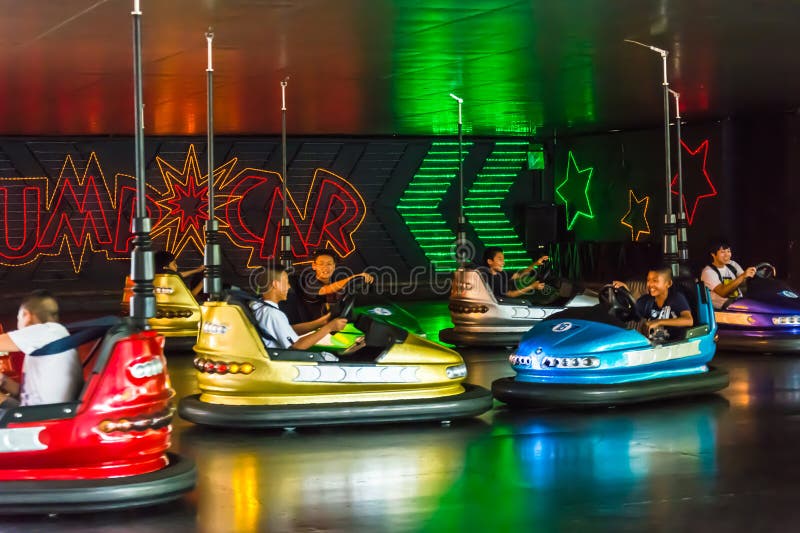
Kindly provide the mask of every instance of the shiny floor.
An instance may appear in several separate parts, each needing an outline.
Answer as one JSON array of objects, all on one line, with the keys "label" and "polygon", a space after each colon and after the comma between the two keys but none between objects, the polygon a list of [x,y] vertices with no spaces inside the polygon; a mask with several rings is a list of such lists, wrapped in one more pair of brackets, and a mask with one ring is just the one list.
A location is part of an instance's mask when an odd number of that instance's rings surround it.
[{"label": "shiny floor", "polygon": [[[92,515],[0,519],[0,531],[173,532],[335,531],[340,532],[545,531],[793,531],[800,516],[796,489],[800,475],[800,357],[721,354],[714,361],[731,372],[731,386],[718,395],[628,408],[575,411],[538,410],[510,411],[499,404],[483,417],[446,426],[430,424],[282,431],[218,431],[199,427],[176,419],[173,449],[196,460],[199,472],[197,490],[177,502],[148,509]],[[504,350],[464,351],[472,382],[488,387],[493,380],[511,374]],[[179,396],[191,393],[195,387],[190,355],[170,354],[170,374]],[[416,312],[427,329],[439,331],[442,307],[417,304]]]}]

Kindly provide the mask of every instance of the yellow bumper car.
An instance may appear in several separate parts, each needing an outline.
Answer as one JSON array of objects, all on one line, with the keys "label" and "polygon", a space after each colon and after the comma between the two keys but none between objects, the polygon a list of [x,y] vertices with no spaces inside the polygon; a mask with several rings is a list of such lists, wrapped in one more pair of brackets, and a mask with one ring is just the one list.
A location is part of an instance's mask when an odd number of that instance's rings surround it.
[{"label": "yellow bumper car", "polygon": [[[201,425],[247,428],[274,428],[432,420],[445,421],[478,415],[492,408],[492,399],[488,389],[464,383],[467,371],[465,363],[458,353],[420,337],[392,323],[383,307],[362,309],[344,331],[324,339],[310,351],[267,348],[249,307],[255,296],[232,290],[224,301],[206,302],[202,307],[201,329],[194,350],[200,394],[184,398],[179,405],[179,416]],[[342,306],[342,316],[352,313],[351,301]]]},{"label": "yellow bumper car", "polygon": [[[148,325],[166,338],[166,350],[190,350],[197,339],[201,315],[201,307],[179,274],[167,273],[155,274],[153,282],[156,305],[156,312],[155,317],[148,319]],[[128,314],[133,285],[132,281],[127,276],[122,299],[122,310],[124,314]]]}]

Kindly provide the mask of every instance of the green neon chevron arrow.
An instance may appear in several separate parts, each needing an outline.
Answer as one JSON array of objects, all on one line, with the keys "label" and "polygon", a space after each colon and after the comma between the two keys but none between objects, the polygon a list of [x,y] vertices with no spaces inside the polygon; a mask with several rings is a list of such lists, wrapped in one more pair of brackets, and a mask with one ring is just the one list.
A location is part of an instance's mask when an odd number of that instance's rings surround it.
[{"label": "green neon chevron arrow", "polygon": [[[447,224],[439,208],[442,198],[457,177],[459,164],[457,142],[434,142],[422,162],[418,171],[414,176],[398,202],[397,209],[416,241],[422,249],[426,257],[437,270],[452,270],[457,266],[451,249],[457,237]],[[465,158],[472,143],[465,142],[462,146]]]},{"label": "green neon chevron arrow", "polygon": [[516,180],[523,165],[527,160],[528,142],[496,142],[495,146],[478,173],[477,178],[465,197],[465,213],[466,217],[480,239],[485,246],[499,246],[503,248],[507,268],[514,270],[530,265],[530,260],[519,236],[508,219],[501,205]]}]

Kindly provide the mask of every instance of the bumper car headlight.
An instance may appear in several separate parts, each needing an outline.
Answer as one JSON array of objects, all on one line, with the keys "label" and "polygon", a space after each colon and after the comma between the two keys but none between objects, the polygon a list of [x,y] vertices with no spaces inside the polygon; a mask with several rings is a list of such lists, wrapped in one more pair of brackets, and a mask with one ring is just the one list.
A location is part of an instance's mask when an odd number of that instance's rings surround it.
[{"label": "bumper car headlight", "polygon": [[213,322],[205,322],[202,326],[202,332],[209,334],[225,334],[229,328],[226,325]]},{"label": "bumper car headlight", "polygon": [[771,318],[774,325],[800,325],[800,316],[776,316]]},{"label": "bumper car headlight", "polygon": [[586,356],[582,357],[548,357],[543,358],[540,365],[544,368],[596,368],[600,366],[600,362],[599,358]]},{"label": "bumper car headlight", "polygon": [[446,368],[446,374],[449,379],[456,379],[463,378],[467,376],[467,369],[465,363],[460,365],[452,366]]}]

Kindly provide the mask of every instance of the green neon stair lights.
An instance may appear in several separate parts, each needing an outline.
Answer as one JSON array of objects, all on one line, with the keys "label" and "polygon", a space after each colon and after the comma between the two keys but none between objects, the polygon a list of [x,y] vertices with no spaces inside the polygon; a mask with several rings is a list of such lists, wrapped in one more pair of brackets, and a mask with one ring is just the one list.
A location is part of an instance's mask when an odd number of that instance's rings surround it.
[{"label": "green neon stair lights", "polygon": [[[397,209],[414,238],[433,267],[439,270],[452,270],[456,268],[456,263],[452,248],[457,236],[447,224],[439,207],[443,196],[458,177],[459,163],[457,142],[434,142],[419,168],[398,202]],[[465,158],[472,143],[465,142],[462,146],[462,156]]]},{"label": "green neon stair lights", "polygon": [[519,236],[503,211],[502,203],[508,195],[528,157],[528,142],[510,142],[496,142],[493,150],[487,158],[474,183],[465,196],[465,216],[484,246],[501,246],[504,251],[506,268],[514,270],[530,265],[530,259]]}]

